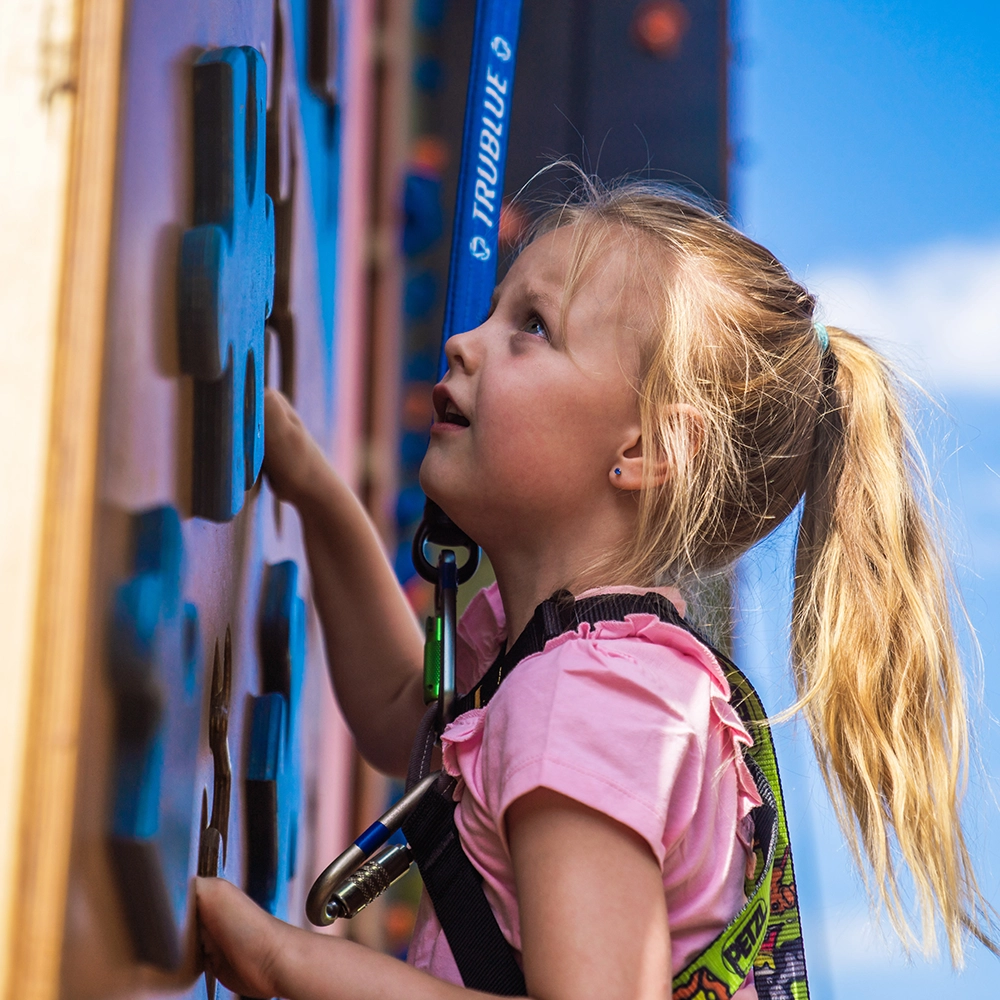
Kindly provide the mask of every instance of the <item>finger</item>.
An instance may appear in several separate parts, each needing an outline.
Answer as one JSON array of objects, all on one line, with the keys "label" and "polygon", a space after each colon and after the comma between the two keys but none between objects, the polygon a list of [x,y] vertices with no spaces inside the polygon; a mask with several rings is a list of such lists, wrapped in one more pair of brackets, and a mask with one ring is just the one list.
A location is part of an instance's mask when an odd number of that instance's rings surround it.
[{"label": "finger", "polygon": [[290,401],[276,389],[268,388],[265,392],[264,408],[265,412],[265,432],[270,428],[281,427],[288,423],[291,416],[295,411]]},{"label": "finger", "polygon": [[274,387],[267,387],[265,390],[265,406],[269,405],[272,407],[283,407],[291,403],[282,391]]},{"label": "finger", "polygon": [[264,410],[265,414],[265,431],[273,428],[279,423],[285,419],[287,402],[281,394],[272,388],[267,388],[265,392]]},{"label": "finger", "polygon": [[274,996],[275,948],[279,947],[285,925],[262,909],[232,883],[220,878],[198,878],[196,882],[196,894],[207,966],[226,987],[245,996]]},{"label": "finger", "polygon": [[[212,878],[196,877],[195,882],[196,901],[199,921],[203,931],[213,943],[217,943],[220,936],[218,932],[224,929],[228,914],[235,914],[242,906],[242,899],[247,898],[231,883],[221,878]],[[234,918],[229,916],[230,921]]]}]

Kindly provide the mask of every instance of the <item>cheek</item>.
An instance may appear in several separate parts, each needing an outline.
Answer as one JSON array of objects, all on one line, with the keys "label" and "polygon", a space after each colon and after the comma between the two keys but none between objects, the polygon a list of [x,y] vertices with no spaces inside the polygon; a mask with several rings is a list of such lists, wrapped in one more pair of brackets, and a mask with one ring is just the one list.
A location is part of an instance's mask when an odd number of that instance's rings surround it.
[{"label": "cheek", "polygon": [[478,456],[483,464],[483,472],[501,482],[505,480],[531,484],[530,489],[539,490],[548,482],[547,492],[578,488],[593,478],[596,466],[604,464],[606,420],[602,429],[599,404],[584,391],[576,390],[571,386],[548,386],[544,391],[519,394],[510,394],[484,398],[476,436]]},{"label": "cheek", "polygon": [[433,441],[422,466],[420,478],[424,491],[476,537],[486,529],[475,520],[502,518],[506,515],[565,518],[605,486],[621,438],[622,407],[615,407],[614,387],[590,379],[568,378],[544,372],[537,377],[492,379],[479,382],[472,426],[465,432]]}]

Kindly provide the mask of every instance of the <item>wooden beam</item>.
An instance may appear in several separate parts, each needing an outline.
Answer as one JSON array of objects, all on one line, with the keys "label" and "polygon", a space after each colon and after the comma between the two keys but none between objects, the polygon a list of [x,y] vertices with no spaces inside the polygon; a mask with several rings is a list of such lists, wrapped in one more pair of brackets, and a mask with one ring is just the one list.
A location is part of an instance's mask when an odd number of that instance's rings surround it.
[{"label": "wooden beam", "polygon": [[38,496],[42,517],[37,556],[37,586],[29,589],[32,625],[22,774],[16,843],[10,855],[12,879],[4,882],[8,922],[4,994],[14,1000],[52,1000],[57,997],[73,816],[81,687],[86,658],[100,637],[90,633],[91,565],[105,317],[113,209],[122,33],[125,11],[123,0],[83,0],[42,3],[24,4],[41,24],[52,9],[72,27],[64,59],[48,86],[48,101],[66,103],[65,117],[60,123],[64,174],[51,179],[50,192],[63,207],[61,233],[55,225],[45,251],[51,260],[46,299],[37,299],[29,288],[14,289],[14,295],[33,297],[29,309],[47,301],[58,304],[48,325],[51,354],[48,385],[37,387],[36,414],[46,422],[44,478]]}]

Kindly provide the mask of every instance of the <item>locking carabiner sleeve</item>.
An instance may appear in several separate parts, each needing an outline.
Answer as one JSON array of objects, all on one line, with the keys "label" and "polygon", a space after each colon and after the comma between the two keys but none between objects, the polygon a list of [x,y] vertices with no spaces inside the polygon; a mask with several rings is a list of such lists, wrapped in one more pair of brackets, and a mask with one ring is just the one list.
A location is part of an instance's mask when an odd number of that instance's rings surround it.
[{"label": "locking carabiner sleeve", "polygon": [[[381,848],[398,829],[437,779],[440,772],[428,774],[361,834],[352,845],[333,861],[315,881],[309,893],[306,904],[306,916],[315,926],[327,926],[339,917],[350,917],[379,894],[406,871],[410,863],[408,853],[405,866],[399,868],[402,858],[397,851],[389,858],[388,851],[379,856],[379,866],[384,875],[378,877],[373,871],[367,880],[355,877],[372,855]],[[381,884],[390,872],[395,872],[389,882],[358,906],[360,899],[368,887]]]}]

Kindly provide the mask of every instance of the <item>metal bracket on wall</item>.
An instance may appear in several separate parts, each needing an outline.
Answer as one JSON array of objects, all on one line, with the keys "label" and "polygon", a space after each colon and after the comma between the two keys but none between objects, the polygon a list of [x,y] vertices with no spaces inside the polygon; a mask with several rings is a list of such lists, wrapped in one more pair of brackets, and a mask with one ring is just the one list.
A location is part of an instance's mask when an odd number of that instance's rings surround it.
[{"label": "metal bracket on wall", "polygon": [[229,708],[232,678],[231,632],[227,627],[223,657],[220,665],[218,641],[215,646],[209,724],[209,742],[213,757],[214,775],[211,820],[208,819],[207,790],[203,790],[202,805],[202,831],[200,840],[198,874],[203,877],[218,876],[225,868],[229,821],[232,772],[228,741]]}]

